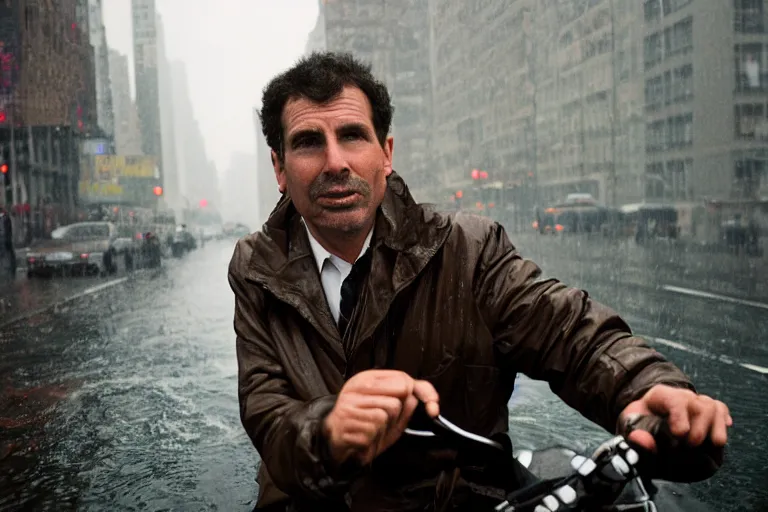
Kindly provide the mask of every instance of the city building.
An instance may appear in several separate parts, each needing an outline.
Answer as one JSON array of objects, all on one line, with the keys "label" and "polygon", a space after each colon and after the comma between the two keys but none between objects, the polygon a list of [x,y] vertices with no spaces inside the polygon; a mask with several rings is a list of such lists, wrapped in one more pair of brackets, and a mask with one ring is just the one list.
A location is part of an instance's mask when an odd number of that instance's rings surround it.
[{"label": "city building", "polygon": [[[430,179],[443,200],[456,197],[464,209],[509,208],[532,208],[536,198],[526,187],[535,178],[536,130],[532,73],[534,67],[532,17],[538,0],[527,0],[492,2],[466,2],[459,0],[429,0],[430,39],[430,65],[433,87],[432,172]],[[485,189],[502,190],[500,200],[486,201]],[[487,176],[483,181],[472,177]]]},{"label": "city building", "polygon": [[257,189],[259,220],[259,226],[266,221],[281,197],[276,180],[272,163],[271,154],[271,150],[267,144],[262,128],[258,113],[261,107],[254,108],[253,112],[256,140],[256,159]]},{"label": "city building", "polygon": [[161,123],[163,185],[163,202],[168,207],[177,209],[183,206],[180,201],[180,195],[177,162],[177,155],[174,114],[173,107],[173,86],[171,82],[170,66],[166,52],[163,25],[160,15],[157,15],[156,20],[158,56],[158,78],[160,119]]},{"label": "city building", "polygon": [[318,15],[315,26],[309,35],[305,47],[305,55],[307,55],[317,51],[324,51],[326,47],[325,20],[325,5],[328,0],[318,0]]},{"label": "city building", "polygon": [[752,200],[768,196],[768,179],[766,175],[768,156],[768,132],[766,100],[768,89],[768,36],[764,1],[666,0],[644,3],[645,36],[644,41],[646,132],[646,153],[647,195],[655,199],[678,200],[699,200],[705,198],[724,200]]},{"label": "city building", "polygon": [[182,207],[189,210],[205,204],[212,208],[220,207],[218,176],[215,166],[208,157],[199,123],[195,116],[190,96],[189,85],[185,63],[178,61],[170,61],[169,67],[174,124],[173,126],[176,150],[175,155],[178,172],[179,201]]},{"label": "city building", "polygon": [[[499,198],[502,207],[529,217],[534,207],[564,200],[569,193],[589,193],[602,204],[614,206],[635,202],[672,202],[680,208],[707,200],[755,199],[766,194],[765,168],[768,133],[766,95],[768,47],[764,1],[724,2],[717,0],[521,0],[506,2],[463,2],[459,0],[430,0],[431,62],[434,107],[433,152],[437,160],[434,179],[448,196],[461,192],[464,207],[488,209],[490,197]],[[489,180],[472,180],[473,169],[485,170]],[[486,195],[487,188],[501,190],[500,194]]]},{"label": "city building", "polygon": [[127,56],[120,54],[117,50],[110,49],[109,55],[110,59],[109,67],[110,71],[115,130],[114,135],[115,153],[123,155],[142,155],[140,126],[136,106],[131,94],[130,85],[129,63]]},{"label": "city building", "polygon": [[[435,188],[430,171],[431,167],[430,134],[432,107],[429,43],[429,14],[427,0],[391,0],[384,2],[377,0],[327,0],[320,5],[319,28],[325,22],[325,50],[349,52],[372,65],[373,73],[386,84],[390,91],[395,109],[392,131],[395,141],[393,168],[403,177],[418,200],[434,199],[432,192]],[[317,26],[313,34],[322,32]]]},{"label": "city building", "polygon": [[155,156],[159,168],[161,184],[163,179],[162,156],[162,134],[160,106],[160,96],[158,78],[158,49],[155,0],[132,0],[134,63],[136,102],[142,139],[142,151],[146,156]]},{"label": "city building", "polygon": [[1,179],[5,182],[4,193],[0,195],[0,203],[12,212],[17,243],[23,243],[49,232],[59,223],[66,223],[75,218],[81,142],[98,133],[93,49],[89,43],[87,9],[80,0],[63,0],[53,3],[42,0],[14,0],[0,3],[0,60],[3,70],[0,86],[0,158],[9,166]]},{"label": "city building", "polygon": [[104,136],[111,139],[114,134],[114,122],[112,92],[110,81],[109,58],[109,50],[106,38],[106,31],[103,23],[102,10],[102,0],[88,0],[89,40],[94,52],[95,82],[97,114],[97,124]]}]

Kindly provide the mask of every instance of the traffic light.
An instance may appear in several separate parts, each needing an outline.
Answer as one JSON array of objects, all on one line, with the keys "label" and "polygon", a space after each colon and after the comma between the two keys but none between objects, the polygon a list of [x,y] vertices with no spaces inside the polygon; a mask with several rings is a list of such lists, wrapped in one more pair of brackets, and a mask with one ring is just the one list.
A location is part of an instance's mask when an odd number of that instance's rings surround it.
[{"label": "traffic light", "polygon": [[153,190],[154,194],[154,195],[158,196],[158,197],[163,195],[163,188],[160,186],[155,186]]},{"label": "traffic light", "polygon": [[5,145],[0,148],[0,174],[2,174],[2,178],[0,178],[0,185],[1,189],[4,193],[4,200],[6,204],[10,204],[12,201],[12,188],[10,166],[10,146]]},{"label": "traffic light", "polygon": [[206,199],[201,199],[199,202],[200,207],[203,208],[207,207],[208,203]]},{"label": "traffic light", "polygon": [[482,171],[477,169],[473,169],[471,173],[471,176],[473,180],[484,180],[488,179],[489,176],[487,171]]}]

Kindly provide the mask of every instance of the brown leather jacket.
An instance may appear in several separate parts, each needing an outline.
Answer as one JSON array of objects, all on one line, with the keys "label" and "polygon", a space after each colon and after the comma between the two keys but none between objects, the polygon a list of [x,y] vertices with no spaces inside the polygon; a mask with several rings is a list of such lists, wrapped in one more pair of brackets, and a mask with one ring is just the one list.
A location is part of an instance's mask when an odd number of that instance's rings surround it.
[{"label": "brown leather jacket", "polygon": [[567,404],[613,433],[620,411],[655,384],[664,383],[693,388],[686,376],[631,331],[614,311],[590,299],[586,293],[551,279],[540,279],[540,268],[520,256],[500,225],[486,218],[462,214],[443,216],[415,203],[401,178],[393,173],[374,228],[372,268],[344,340],[339,334],[328,307],[305,230],[289,198],[283,198],[261,231],[238,242],[229,269],[229,280],[236,297],[234,322],[239,370],[239,394],[242,423],[263,460],[259,473],[259,507],[290,500],[294,510],[408,511],[465,506],[480,487],[458,461],[455,450],[403,437],[368,468],[331,468],[320,426],[343,383],[355,373],[372,368],[398,369],[433,383],[441,398],[441,414],[463,428],[485,436],[508,431],[508,404],[518,371],[547,383]]}]

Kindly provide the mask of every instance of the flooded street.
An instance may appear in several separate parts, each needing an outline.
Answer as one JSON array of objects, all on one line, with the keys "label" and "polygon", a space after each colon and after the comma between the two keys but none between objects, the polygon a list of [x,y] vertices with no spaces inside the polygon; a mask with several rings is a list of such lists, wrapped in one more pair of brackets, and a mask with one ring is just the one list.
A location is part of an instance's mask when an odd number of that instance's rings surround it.
[{"label": "flooded street", "polygon": [[[231,242],[214,242],[178,261],[165,262],[164,268],[101,281],[101,289],[64,304],[14,320],[0,329],[0,375],[4,376],[0,398],[0,510],[252,510],[257,493],[255,480],[258,457],[240,426],[236,389],[236,364],[232,326],[233,298],[225,276],[232,249]],[[525,254],[544,262],[546,272],[593,291],[592,295],[626,314],[636,331],[651,337],[658,348],[693,377],[700,391],[718,396],[729,404],[735,421],[725,467],[711,481],[694,486],[695,492],[721,511],[756,510],[768,500],[765,484],[768,474],[763,457],[768,437],[767,357],[761,335],[768,331],[768,311],[666,292],[648,284],[645,288],[601,281],[588,260],[578,265],[557,259],[551,240],[523,239],[520,244]],[[544,384],[521,378],[511,403],[510,432],[518,449],[562,444],[578,449],[592,448],[608,435],[560,403]],[[74,282],[76,294],[96,285]],[[710,319],[726,317],[732,320],[715,328]],[[603,259],[599,268],[611,268]]]}]

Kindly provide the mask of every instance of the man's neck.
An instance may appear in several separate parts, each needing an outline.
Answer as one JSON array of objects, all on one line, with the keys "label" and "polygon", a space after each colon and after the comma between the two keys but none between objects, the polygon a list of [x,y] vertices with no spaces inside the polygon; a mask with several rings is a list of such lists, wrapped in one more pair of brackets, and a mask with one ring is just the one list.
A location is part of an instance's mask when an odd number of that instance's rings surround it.
[{"label": "man's neck", "polygon": [[351,264],[357,260],[373,227],[373,221],[370,226],[363,230],[352,232],[341,232],[337,230],[325,230],[316,228],[307,224],[307,227],[312,235],[319,244],[330,253]]}]

